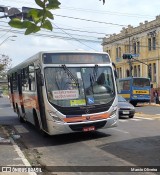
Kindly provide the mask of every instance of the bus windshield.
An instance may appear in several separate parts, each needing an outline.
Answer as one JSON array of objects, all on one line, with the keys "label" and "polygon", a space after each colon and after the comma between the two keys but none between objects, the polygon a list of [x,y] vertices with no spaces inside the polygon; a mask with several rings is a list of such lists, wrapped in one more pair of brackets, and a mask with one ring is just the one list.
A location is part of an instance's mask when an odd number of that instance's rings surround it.
[{"label": "bus windshield", "polygon": [[84,106],[89,105],[106,104],[110,102],[115,96],[115,89],[113,80],[113,76],[111,68],[106,66],[102,67],[98,67],[96,64],[95,67],[66,67],[64,70],[64,67],[46,67],[44,71],[45,74],[46,88],[47,93],[49,102],[56,105],[63,107]]},{"label": "bus windshield", "polygon": [[141,87],[150,86],[150,80],[146,78],[134,78],[133,81],[133,86],[137,86]]}]

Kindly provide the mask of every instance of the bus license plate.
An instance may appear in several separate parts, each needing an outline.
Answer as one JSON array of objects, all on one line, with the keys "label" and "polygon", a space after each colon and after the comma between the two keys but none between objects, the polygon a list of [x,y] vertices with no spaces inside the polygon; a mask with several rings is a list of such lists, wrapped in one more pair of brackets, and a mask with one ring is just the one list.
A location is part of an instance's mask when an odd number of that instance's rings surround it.
[{"label": "bus license plate", "polygon": [[129,111],[123,111],[123,114],[129,114]]},{"label": "bus license plate", "polygon": [[83,130],[85,132],[90,131],[94,131],[95,129],[95,127],[93,126],[89,126],[91,127],[84,127]]}]

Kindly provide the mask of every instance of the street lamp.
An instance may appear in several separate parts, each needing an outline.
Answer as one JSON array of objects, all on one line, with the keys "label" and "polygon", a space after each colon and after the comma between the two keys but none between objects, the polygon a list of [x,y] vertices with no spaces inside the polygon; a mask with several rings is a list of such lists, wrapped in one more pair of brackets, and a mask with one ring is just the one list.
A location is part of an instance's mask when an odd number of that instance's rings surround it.
[{"label": "street lamp", "polygon": [[[0,46],[4,43],[10,38],[13,37],[18,37],[15,35],[11,35],[13,36],[9,36],[4,40],[0,43]],[[12,41],[14,41],[13,39]]]}]

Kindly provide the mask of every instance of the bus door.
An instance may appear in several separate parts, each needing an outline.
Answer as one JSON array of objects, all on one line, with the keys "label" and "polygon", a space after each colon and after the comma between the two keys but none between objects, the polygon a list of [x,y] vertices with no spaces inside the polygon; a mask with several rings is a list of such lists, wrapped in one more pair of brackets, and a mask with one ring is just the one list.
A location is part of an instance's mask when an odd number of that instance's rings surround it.
[{"label": "bus door", "polygon": [[45,131],[48,131],[47,123],[46,119],[45,108],[43,94],[42,88],[43,82],[41,81],[43,81],[42,77],[41,70],[39,67],[37,70],[36,68],[36,76],[37,92],[38,102],[40,115],[42,126]]},{"label": "bus door", "polygon": [[9,97],[13,107],[15,113],[16,110],[14,100],[13,86],[13,76],[11,76],[13,75],[9,76],[9,87],[10,91],[9,95],[10,93]]},{"label": "bus door", "polygon": [[22,90],[22,70],[19,74],[18,72],[18,88],[19,100],[21,108],[22,113],[24,114],[25,112],[23,101]]}]

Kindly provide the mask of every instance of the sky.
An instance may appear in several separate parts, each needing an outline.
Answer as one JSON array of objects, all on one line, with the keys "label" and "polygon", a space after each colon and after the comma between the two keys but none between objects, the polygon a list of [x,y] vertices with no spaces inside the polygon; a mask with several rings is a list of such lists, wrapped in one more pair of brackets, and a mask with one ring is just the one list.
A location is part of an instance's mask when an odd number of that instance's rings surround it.
[{"label": "sky", "polygon": [[[103,6],[103,2],[98,0],[85,0],[81,1],[69,0],[58,0],[61,2],[60,9],[52,11],[54,15],[54,20],[52,20],[53,27],[54,27],[53,31],[45,31],[43,30],[35,35],[30,35],[28,36],[24,35],[24,30],[12,28],[8,25],[9,18],[0,18],[0,55],[5,55],[9,56],[12,60],[12,67],[13,67],[26,59],[40,51],[63,50],[81,50],[102,51],[103,49],[101,44],[102,42],[102,38],[106,37],[114,33],[118,34],[124,26],[125,28],[129,25],[132,25],[134,27],[138,26],[141,22],[154,20],[157,15],[160,15],[159,9],[160,5],[160,1],[156,0],[152,1],[148,0],[106,0],[106,2]],[[14,7],[21,11],[22,7],[27,7],[38,8],[34,0],[0,0],[0,6],[5,6],[9,9]],[[4,14],[0,12],[0,16],[3,16]]]}]

